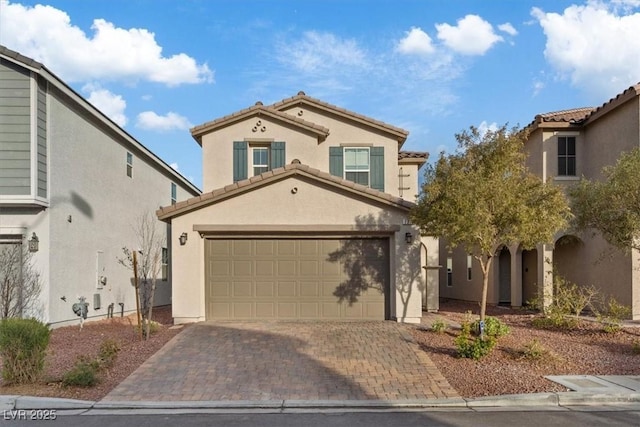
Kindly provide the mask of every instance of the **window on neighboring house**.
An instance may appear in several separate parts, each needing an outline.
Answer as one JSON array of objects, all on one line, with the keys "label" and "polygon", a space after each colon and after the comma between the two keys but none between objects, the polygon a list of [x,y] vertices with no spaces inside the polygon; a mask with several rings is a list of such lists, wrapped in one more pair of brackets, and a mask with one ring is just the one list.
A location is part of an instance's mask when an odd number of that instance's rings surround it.
[{"label": "window on neighboring house", "polygon": [[253,176],[259,175],[269,170],[270,160],[270,146],[251,146],[252,154],[252,158]]},{"label": "window on neighboring house", "polygon": [[161,280],[163,281],[167,281],[168,279],[168,266],[169,262],[168,249],[166,248],[162,248],[161,261]]},{"label": "window on neighboring house", "polygon": [[562,136],[558,138],[558,176],[576,176],[576,136]]},{"label": "window on neighboring house", "polygon": [[473,255],[469,254],[467,256],[467,280],[472,280],[472,256]]},{"label": "window on neighboring house", "polygon": [[385,186],[384,171],[385,167],[384,158],[384,147],[347,147],[337,146],[333,147],[329,147],[329,174],[361,184],[380,191],[385,191]]},{"label": "window on neighboring house", "polygon": [[369,148],[344,148],[344,178],[353,182],[367,186],[369,186],[370,168],[370,152]]},{"label": "window on neighboring house", "polygon": [[447,260],[447,287],[452,287],[452,269],[453,261],[452,257],[448,257]]},{"label": "window on neighboring house", "polygon": [[233,181],[235,182],[249,178],[249,175],[254,176],[285,165],[285,142],[280,141],[268,142],[235,141],[233,144]]},{"label": "window on neighboring house", "polygon": [[176,203],[177,201],[177,187],[175,183],[171,183],[171,203],[172,205]]},{"label": "window on neighboring house", "polygon": [[133,157],[132,153],[128,152],[127,151],[126,160],[126,172],[128,177],[132,177],[133,163]]}]

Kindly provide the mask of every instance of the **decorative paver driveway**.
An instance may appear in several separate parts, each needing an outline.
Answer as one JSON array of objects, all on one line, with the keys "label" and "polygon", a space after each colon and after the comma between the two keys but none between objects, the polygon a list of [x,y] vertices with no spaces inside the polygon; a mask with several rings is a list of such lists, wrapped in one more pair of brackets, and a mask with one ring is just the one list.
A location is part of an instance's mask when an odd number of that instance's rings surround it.
[{"label": "decorative paver driveway", "polygon": [[212,323],[206,322],[189,326],[105,397],[104,401],[200,401],[223,400],[357,400],[370,399],[393,400],[459,397],[428,357],[411,339],[408,330],[409,326],[388,322],[237,322]]}]

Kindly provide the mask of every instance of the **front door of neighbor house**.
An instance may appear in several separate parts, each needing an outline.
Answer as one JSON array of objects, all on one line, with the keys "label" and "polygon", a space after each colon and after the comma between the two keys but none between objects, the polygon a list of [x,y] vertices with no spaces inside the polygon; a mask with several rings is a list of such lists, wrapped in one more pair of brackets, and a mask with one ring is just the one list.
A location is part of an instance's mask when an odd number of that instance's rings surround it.
[{"label": "front door of neighbor house", "polygon": [[511,302],[511,255],[509,250],[505,247],[500,251],[499,260],[499,303],[503,304],[507,304]]},{"label": "front door of neighbor house", "polygon": [[206,316],[208,320],[222,319],[265,319],[384,320],[389,318],[389,240],[385,238],[337,239],[298,238],[212,239],[205,241],[206,273]]}]

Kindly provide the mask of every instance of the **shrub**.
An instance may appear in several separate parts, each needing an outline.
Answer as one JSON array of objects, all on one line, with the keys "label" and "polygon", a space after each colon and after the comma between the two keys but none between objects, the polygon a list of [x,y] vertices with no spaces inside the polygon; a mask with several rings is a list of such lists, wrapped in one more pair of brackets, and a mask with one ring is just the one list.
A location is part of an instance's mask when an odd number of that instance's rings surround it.
[{"label": "shrub", "polygon": [[634,342],[632,344],[631,350],[633,354],[640,355],[640,340],[634,340]]},{"label": "shrub", "polygon": [[23,384],[36,382],[43,374],[46,351],[50,336],[50,330],[45,324],[35,319],[6,318],[0,322],[0,356],[3,360],[2,377],[7,383]]},{"label": "shrub", "polygon": [[471,333],[472,325],[468,322],[463,322],[461,325],[461,331],[454,341],[457,347],[459,357],[467,358],[471,358],[475,360],[478,360],[489,354],[497,342],[497,338],[486,335],[484,339],[479,337],[473,338]]},{"label": "shrub", "polygon": [[580,286],[567,280],[558,274],[554,274],[552,302],[548,307],[541,307],[540,300],[536,298],[535,302],[540,310],[544,311],[544,317],[534,319],[531,324],[535,327],[546,329],[574,329],[578,324],[578,318],[569,316],[578,316],[587,309],[595,311],[599,298],[599,291],[593,286]]},{"label": "shrub", "polygon": [[438,333],[443,333],[447,329],[447,325],[442,319],[438,319],[432,323],[431,328],[432,331]]},{"label": "shrub", "polygon": [[100,368],[100,363],[96,360],[91,360],[85,357],[80,357],[72,369],[64,374],[62,381],[63,385],[68,386],[73,386],[90,387],[95,385],[99,382],[98,377],[98,371]]},{"label": "shrub", "polygon": [[120,346],[116,341],[109,339],[102,341],[98,354],[98,360],[101,366],[101,367],[108,368],[112,367],[115,361],[120,350]]},{"label": "shrub", "polygon": [[530,360],[536,360],[540,359],[545,356],[548,352],[544,347],[538,340],[534,338],[531,342],[527,343],[522,351],[523,357]]},{"label": "shrub", "polygon": [[621,328],[623,319],[628,318],[631,314],[631,307],[619,303],[614,297],[609,298],[605,307],[602,313],[598,313],[597,318],[603,325],[604,332],[611,333],[618,332]]},{"label": "shrub", "polygon": [[[485,323],[484,334],[488,337],[492,338],[497,339],[508,334],[509,332],[509,327],[498,319],[490,316],[485,316]],[[472,330],[477,332],[479,335],[480,329],[480,321],[478,320],[472,324]]]}]

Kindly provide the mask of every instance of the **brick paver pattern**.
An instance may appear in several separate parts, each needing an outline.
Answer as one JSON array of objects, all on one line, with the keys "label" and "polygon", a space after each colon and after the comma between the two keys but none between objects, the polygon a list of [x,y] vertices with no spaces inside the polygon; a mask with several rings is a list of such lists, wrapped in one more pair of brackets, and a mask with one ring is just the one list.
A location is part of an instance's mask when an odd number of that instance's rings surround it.
[{"label": "brick paver pattern", "polygon": [[413,326],[387,322],[279,322],[208,322],[191,325],[174,338],[105,397],[104,401],[204,401],[227,400],[365,400],[371,399],[392,400],[448,398],[459,397],[426,354],[411,339],[407,329]]}]

